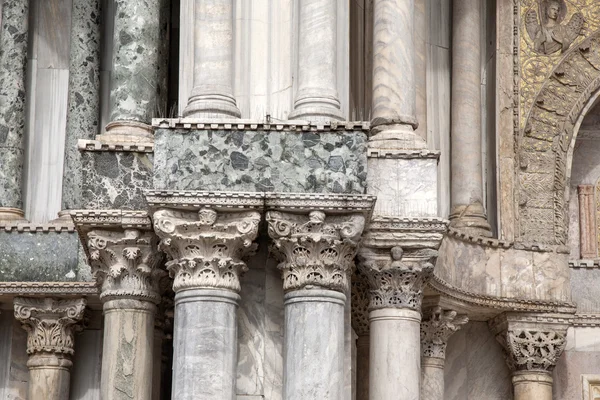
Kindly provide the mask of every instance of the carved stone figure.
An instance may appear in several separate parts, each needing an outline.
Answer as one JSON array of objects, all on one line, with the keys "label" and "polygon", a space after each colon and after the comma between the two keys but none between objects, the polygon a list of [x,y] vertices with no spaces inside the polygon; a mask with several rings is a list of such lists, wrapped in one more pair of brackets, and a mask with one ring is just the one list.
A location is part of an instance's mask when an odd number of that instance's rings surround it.
[{"label": "carved stone figure", "polygon": [[562,24],[567,12],[567,8],[564,0],[539,0],[539,10],[540,20],[538,20],[538,15],[534,9],[529,10],[526,14],[526,29],[530,37],[534,43],[534,51],[548,55],[560,51],[565,52],[581,33],[585,21],[581,13],[575,13],[567,24]]}]

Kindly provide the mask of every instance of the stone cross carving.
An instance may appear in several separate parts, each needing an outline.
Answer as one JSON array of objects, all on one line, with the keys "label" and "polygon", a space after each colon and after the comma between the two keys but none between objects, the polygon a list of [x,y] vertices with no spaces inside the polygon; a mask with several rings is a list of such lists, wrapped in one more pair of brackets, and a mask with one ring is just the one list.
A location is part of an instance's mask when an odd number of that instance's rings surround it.
[{"label": "stone cross carving", "polygon": [[320,286],[345,293],[348,289],[349,279],[354,263],[354,259],[365,222],[365,217],[361,214],[336,215],[328,216],[323,211],[312,211],[305,215],[301,215],[269,210],[266,217],[269,235],[274,241],[273,249],[275,254],[281,261],[279,268],[283,271],[284,291],[296,290],[309,285]]},{"label": "stone cross carving", "polygon": [[443,311],[438,305],[432,309],[430,317],[421,323],[421,349],[423,357],[430,357],[434,358],[445,359],[445,352],[448,339],[465,324],[469,321],[466,315],[457,315],[456,311],[449,310]]},{"label": "stone cross carving", "polygon": [[239,278],[248,269],[243,259],[255,251],[257,246],[253,242],[258,234],[258,228],[261,217],[258,211],[228,212],[220,212],[206,206],[198,211],[179,211],[168,209],[160,209],[154,213],[154,230],[161,239],[160,248],[172,259],[165,264],[174,280],[173,291],[189,288],[218,288],[239,292],[241,288]]},{"label": "stone cross carving", "polygon": [[16,319],[21,322],[23,327],[28,332],[27,347],[27,354],[31,355],[47,353],[63,356],[70,356],[74,354],[74,332],[81,328],[78,324],[82,321],[87,301],[80,299],[57,300],[50,298],[32,298],[16,297],[14,301],[14,314]]},{"label": "stone cross carving", "polygon": [[581,13],[574,13],[569,22],[565,24],[562,23],[567,13],[567,7],[564,0],[539,0],[539,13],[541,24],[538,20],[538,15],[534,9],[529,10],[526,14],[526,29],[531,39],[534,43],[534,51],[548,55],[560,51],[565,52],[581,33],[585,21]]}]

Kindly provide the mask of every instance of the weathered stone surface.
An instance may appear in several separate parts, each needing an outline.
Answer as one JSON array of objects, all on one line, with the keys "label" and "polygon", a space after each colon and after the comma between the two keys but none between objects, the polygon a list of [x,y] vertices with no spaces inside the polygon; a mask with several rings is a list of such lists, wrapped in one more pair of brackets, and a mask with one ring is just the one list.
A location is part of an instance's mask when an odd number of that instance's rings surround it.
[{"label": "weathered stone surface", "polygon": [[82,208],[89,209],[145,209],[146,202],[142,191],[151,187],[153,157],[151,153],[117,152],[82,152],[83,175],[82,198]]},{"label": "weathered stone surface", "polygon": [[366,185],[366,154],[365,150],[366,136],[363,132],[327,133],[305,132],[301,133],[250,131],[214,131],[157,129],[155,136],[155,164],[154,189],[189,190],[219,190],[287,192],[364,193]]},{"label": "weathered stone surface", "polygon": [[[23,149],[14,147],[2,147],[0,142],[0,207],[11,207],[22,208],[22,199],[21,195],[22,189]],[[2,135],[0,131],[0,140]]]},{"label": "weathered stone surface", "polygon": [[78,264],[78,241],[77,234],[64,232],[31,233],[25,232],[21,233],[0,231],[0,281],[36,281],[41,282],[74,281],[86,280],[82,276],[89,276],[89,271],[82,270],[86,267],[84,263]]}]

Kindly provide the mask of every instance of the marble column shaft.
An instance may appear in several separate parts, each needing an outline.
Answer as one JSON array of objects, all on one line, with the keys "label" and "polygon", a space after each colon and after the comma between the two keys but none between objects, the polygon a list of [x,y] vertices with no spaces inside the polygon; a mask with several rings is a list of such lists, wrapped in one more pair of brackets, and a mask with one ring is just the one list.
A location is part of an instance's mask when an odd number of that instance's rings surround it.
[{"label": "marble column shaft", "polygon": [[161,113],[166,114],[166,87],[160,87],[164,84],[167,71],[168,60],[163,51],[164,41],[168,40],[167,31],[169,14],[165,13],[164,0],[148,0],[143,2],[136,0],[116,0],[116,7],[114,19],[114,32],[112,61],[113,67],[111,78],[111,103],[110,122],[106,127],[106,138],[111,137],[117,140],[136,141],[152,141],[151,119]]},{"label": "marble column shaft", "polygon": [[414,133],[418,125],[416,114],[415,47],[414,28],[414,20],[415,10],[414,0],[374,0],[373,62],[373,94],[372,98],[371,141],[385,147],[414,149],[427,147],[425,141]]},{"label": "marble column shaft", "polygon": [[421,400],[444,400],[444,364],[445,360],[443,359],[428,357],[423,357],[421,361]]},{"label": "marble column shaft", "polygon": [[195,0],[194,49],[194,86],[190,94],[187,107],[183,111],[184,117],[196,118],[200,117],[217,118],[239,118],[241,114],[237,106],[233,91],[234,65],[233,0]]},{"label": "marble column shaft", "polygon": [[553,400],[553,393],[552,389],[553,379],[549,373],[521,371],[513,373],[512,381],[514,390],[514,400]]},{"label": "marble column shaft", "polygon": [[4,0],[1,11],[2,15],[0,29],[0,166],[0,219],[21,219],[23,215],[23,174],[25,119],[25,94],[27,59],[29,9],[30,0]]},{"label": "marble column shaft", "polygon": [[294,104],[294,111],[290,114],[289,119],[304,119],[314,121],[342,120],[343,116],[340,109],[340,104],[337,87],[337,0],[299,0],[298,64],[298,86]]},{"label": "marble column shaft", "polygon": [[22,322],[24,329],[28,332],[27,351],[29,358],[27,364],[30,372],[29,377],[28,400],[64,400],[69,398],[70,382],[70,369],[73,365],[71,358],[74,353],[74,332],[78,329],[84,313],[86,302],[82,299],[57,300],[49,298],[14,298],[15,318]]},{"label": "marble column shaft", "polygon": [[598,257],[597,246],[598,242],[596,226],[596,219],[595,188],[593,185],[580,185],[578,188],[579,212],[580,240],[580,254],[582,259],[593,259]]},{"label": "marble column shaft", "polygon": [[451,196],[452,204],[451,225],[462,228],[473,229],[481,235],[489,236],[489,226],[486,221],[483,202],[482,153],[482,131],[481,60],[481,17],[482,3],[478,0],[455,0],[453,4],[452,63],[452,114],[451,137],[452,157],[451,168],[452,178]]},{"label": "marble column shaft", "polygon": [[99,77],[100,61],[100,22],[101,0],[73,0],[72,10],[69,67],[69,84],[68,105],[66,125],[65,152],[62,193],[62,209],[67,210],[80,208],[81,199],[82,171],[81,156],[77,146],[78,139],[94,139],[99,132],[100,104],[100,81]]},{"label": "marble column shaft", "polygon": [[356,343],[356,400],[368,400],[369,398],[370,342],[369,319],[369,308],[370,298],[369,293],[370,289],[366,278],[357,268],[352,276],[351,287],[351,309],[352,327],[357,336]]},{"label": "marble column shaft", "polygon": [[357,367],[356,376],[356,400],[369,400],[369,385],[370,363],[370,336],[366,335],[362,335],[357,337],[356,344],[356,369]]}]

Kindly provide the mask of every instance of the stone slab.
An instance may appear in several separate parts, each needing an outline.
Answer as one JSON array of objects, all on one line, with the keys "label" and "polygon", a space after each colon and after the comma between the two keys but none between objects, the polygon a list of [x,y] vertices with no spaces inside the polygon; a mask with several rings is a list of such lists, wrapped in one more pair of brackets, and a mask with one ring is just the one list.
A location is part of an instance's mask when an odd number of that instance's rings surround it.
[{"label": "stone slab", "polygon": [[83,174],[82,187],[82,209],[113,209],[142,210],[146,208],[146,203],[143,191],[151,188],[153,157],[152,153],[145,153],[118,151],[82,151]]},{"label": "stone slab", "polygon": [[280,131],[219,131],[166,129],[158,128],[155,134],[155,163],[154,188],[173,190],[210,190],[325,193],[342,193],[363,194],[366,187],[366,135],[362,132],[307,132],[295,133]]}]

